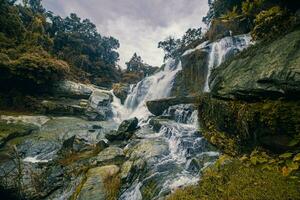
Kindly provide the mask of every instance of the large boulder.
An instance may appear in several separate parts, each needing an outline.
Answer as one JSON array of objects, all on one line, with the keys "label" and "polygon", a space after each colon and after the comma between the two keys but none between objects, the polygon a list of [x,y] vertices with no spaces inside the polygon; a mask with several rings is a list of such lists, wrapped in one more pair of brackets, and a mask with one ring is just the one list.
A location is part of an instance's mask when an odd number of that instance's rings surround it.
[{"label": "large boulder", "polygon": [[200,49],[194,51],[190,53],[185,54],[181,57],[182,69],[181,71],[176,74],[176,78],[175,78],[171,93],[172,96],[182,96],[199,94],[204,88],[208,71],[208,67],[207,69],[208,63],[208,53],[209,52],[204,49]]},{"label": "large boulder", "polygon": [[121,83],[116,83],[118,84],[114,84],[113,87],[113,92],[115,96],[119,98],[122,104],[124,104],[125,101],[127,97],[128,93],[130,89],[129,84]]},{"label": "large boulder", "polygon": [[172,97],[161,99],[149,101],[146,102],[147,107],[149,111],[153,114],[157,116],[163,114],[164,111],[170,107],[175,105],[184,104],[190,104],[197,103],[197,101],[198,97],[192,96],[183,96],[181,97]]},{"label": "large boulder", "polygon": [[212,94],[221,98],[240,99],[250,101],[268,98],[276,99],[282,97],[290,99],[298,99],[300,96],[300,50],[299,46],[300,42],[300,30],[296,30],[272,42],[261,42],[251,47],[232,59],[226,62],[212,72],[210,79],[210,86]]},{"label": "large boulder", "polygon": [[110,141],[127,140],[131,138],[134,133],[134,131],[138,129],[138,120],[136,117],[131,119],[125,120],[119,125],[118,130],[113,130],[107,133],[106,133],[105,137]]},{"label": "large boulder", "polygon": [[119,132],[131,132],[136,130],[138,125],[138,120],[135,116],[134,118],[126,120],[123,121],[120,125],[118,129]]},{"label": "large boulder", "polygon": [[31,134],[33,131],[38,129],[38,127],[30,124],[20,123],[8,123],[4,121],[0,121],[0,148],[4,146],[8,141],[15,138],[20,137]]},{"label": "large boulder", "polygon": [[[87,173],[87,178],[85,182],[82,187],[78,196],[78,200],[104,200],[109,199],[108,195],[109,193],[108,189],[112,189],[117,186],[115,185],[109,185],[109,183],[115,183],[108,180],[115,178],[119,171],[119,167],[115,165],[110,165],[106,166],[98,167],[90,169]],[[119,191],[114,191],[117,192]]]},{"label": "large boulder", "polygon": [[87,115],[89,120],[105,120],[109,119],[112,115],[112,110],[111,106],[112,98],[111,94],[107,91],[101,90],[94,90],[89,99],[89,106],[86,112],[86,116]]},{"label": "large boulder", "polygon": [[55,84],[53,88],[53,93],[58,96],[66,97],[79,98],[89,98],[93,91],[93,87],[90,85],[83,84],[81,83],[77,83],[72,81],[64,80],[66,81],[61,81]]}]

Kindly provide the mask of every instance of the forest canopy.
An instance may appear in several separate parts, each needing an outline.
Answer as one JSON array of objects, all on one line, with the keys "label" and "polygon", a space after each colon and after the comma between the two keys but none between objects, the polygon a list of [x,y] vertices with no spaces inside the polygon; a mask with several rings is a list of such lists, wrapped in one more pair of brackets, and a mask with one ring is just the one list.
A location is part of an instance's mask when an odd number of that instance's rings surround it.
[{"label": "forest canopy", "polygon": [[[45,80],[56,80],[67,76],[71,79],[84,81],[88,81],[101,86],[110,86],[113,82],[117,82],[119,78],[119,72],[116,67],[116,64],[119,59],[119,55],[117,51],[120,45],[118,40],[112,37],[102,36],[97,30],[95,25],[88,19],[81,19],[74,12],[67,17],[63,18],[45,9],[42,5],[42,0],[23,0],[22,4],[17,4],[15,0],[0,0],[0,81],[11,79],[33,84],[40,84]],[[35,76],[26,72],[33,67],[38,71],[39,76]],[[32,60],[30,66],[27,65],[28,59]],[[17,71],[21,68],[25,70],[22,73]],[[16,63],[18,63],[19,68],[16,68]],[[16,76],[16,74],[22,74],[22,76]],[[26,54],[26,59],[23,58]]]}]

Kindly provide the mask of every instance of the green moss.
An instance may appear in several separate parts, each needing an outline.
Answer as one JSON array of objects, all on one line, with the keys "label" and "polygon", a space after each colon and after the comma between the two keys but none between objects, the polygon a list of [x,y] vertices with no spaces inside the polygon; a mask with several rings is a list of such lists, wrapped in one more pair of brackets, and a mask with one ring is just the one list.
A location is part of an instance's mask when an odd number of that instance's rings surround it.
[{"label": "green moss", "polygon": [[248,167],[240,161],[235,158],[226,164],[218,168],[209,168],[204,174],[199,184],[198,185],[178,190],[167,199],[170,200],[207,200],[234,199],[239,200],[262,199],[286,200],[291,199],[295,200],[300,199],[300,191],[299,178],[293,179],[283,176],[276,171],[270,170],[264,170],[260,167],[254,166]]},{"label": "green moss", "polygon": [[38,128],[32,125],[29,125],[21,123],[11,123],[9,124],[5,122],[0,122],[0,147],[4,146],[6,142],[12,139],[17,137],[21,137],[29,134],[34,130]]},{"label": "green moss", "polygon": [[249,150],[258,145],[265,144],[265,137],[269,137],[268,142],[280,136],[286,138],[286,144],[279,144],[282,146],[270,146],[276,149],[280,150],[280,148],[288,148],[288,141],[300,132],[300,103],[297,101],[273,100],[269,100],[253,103],[249,103],[241,101],[232,100],[228,101],[216,99],[209,96],[203,96],[199,105],[199,114],[200,126],[205,137],[224,151],[229,154],[235,154],[235,152],[241,152]]}]

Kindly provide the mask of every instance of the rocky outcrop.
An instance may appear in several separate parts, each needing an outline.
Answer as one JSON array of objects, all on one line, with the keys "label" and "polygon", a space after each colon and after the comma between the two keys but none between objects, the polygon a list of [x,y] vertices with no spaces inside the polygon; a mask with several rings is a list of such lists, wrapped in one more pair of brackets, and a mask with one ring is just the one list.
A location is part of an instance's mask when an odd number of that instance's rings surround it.
[{"label": "rocky outcrop", "polygon": [[134,133],[134,131],[138,129],[138,119],[136,118],[131,118],[133,119],[124,120],[120,125],[118,129],[119,130],[113,130],[106,134],[105,137],[110,141],[123,140],[127,140],[131,138]]},{"label": "rocky outcrop", "polygon": [[238,17],[229,20],[223,19],[214,19],[211,23],[211,24],[210,28],[206,34],[207,39],[210,41],[215,41],[222,38],[229,36],[236,35],[244,34],[250,32],[252,24],[249,20],[250,19]]},{"label": "rocky outcrop", "polygon": [[262,42],[255,45],[243,52],[238,56],[231,59],[213,71],[210,80],[210,86],[212,94],[221,98],[240,99],[250,101],[269,98],[276,99],[282,97],[289,99],[298,99],[300,96],[300,50],[299,46],[300,42],[300,30],[296,30],[272,42]]},{"label": "rocky outcrop", "polygon": [[81,189],[77,199],[80,200],[87,200],[85,199],[94,200],[104,200],[108,199],[107,197],[108,191],[105,189],[109,189],[109,187],[114,187],[110,185],[107,185],[108,179],[111,179],[116,176],[119,171],[119,167],[115,165],[107,165],[109,166],[104,166],[90,169],[87,173],[87,178]]},{"label": "rocky outcrop", "polygon": [[235,154],[246,151],[256,146],[263,146],[273,151],[277,152],[291,150],[298,147],[290,143],[296,138],[299,133],[300,115],[300,106],[299,102],[300,92],[300,31],[296,30],[271,42],[261,42],[246,50],[237,56],[229,60],[213,71],[210,80],[211,96],[204,95],[199,102],[199,115],[200,125],[206,138],[229,154]]},{"label": "rocky outcrop", "polygon": [[182,69],[180,72],[178,72],[174,81],[174,84],[171,92],[172,96],[180,96],[193,95],[198,94],[202,92],[204,88],[207,75],[208,71],[208,62],[207,64],[208,58],[208,53],[209,52],[204,49],[199,49],[185,55],[185,54],[181,57]]},{"label": "rocky outcrop", "polygon": [[157,116],[163,114],[163,112],[171,106],[177,105],[180,104],[191,104],[196,103],[198,98],[194,96],[186,96],[184,97],[171,97],[163,99],[148,101],[146,103],[148,110],[153,114]]},{"label": "rocky outcrop", "polygon": [[125,101],[127,97],[129,90],[130,89],[129,84],[119,83],[115,84],[113,86],[113,92],[115,96],[119,98],[122,104],[124,104]]},{"label": "rocky outcrop", "polygon": [[213,98],[209,96],[205,96],[200,100],[199,113],[200,126],[205,136],[214,144],[225,151],[226,153],[233,154],[241,152],[256,146],[264,146],[275,151],[282,151],[294,148],[294,147],[288,145],[300,131],[299,127],[300,121],[300,105],[299,101],[271,100],[263,101],[261,102],[249,103],[243,101],[223,100]]}]

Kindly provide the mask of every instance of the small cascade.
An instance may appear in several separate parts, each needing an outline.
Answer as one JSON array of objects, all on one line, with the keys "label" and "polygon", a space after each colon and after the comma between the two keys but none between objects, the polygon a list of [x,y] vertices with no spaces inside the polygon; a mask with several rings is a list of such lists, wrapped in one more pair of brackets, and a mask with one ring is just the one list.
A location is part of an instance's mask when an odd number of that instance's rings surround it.
[{"label": "small cascade", "polygon": [[141,81],[135,85],[131,85],[130,91],[125,101],[124,106],[120,104],[118,98],[114,98],[118,102],[113,102],[113,106],[116,113],[115,119],[119,118],[119,121],[128,118],[135,117],[146,120],[150,113],[145,105],[146,101],[168,97],[169,97],[173,84],[176,74],[182,69],[181,62],[173,59],[170,59],[165,65],[164,69],[153,75],[145,78]]},{"label": "small cascade", "polygon": [[210,51],[208,63],[208,72],[204,88],[205,93],[210,91],[209,86],[209,79],[211,72],[212,69],[219,66],[221,64],[227,59],[234,55],[238,53],[249,46],[251,43],[251,37],[248,33],[243,35],[226,37],[219,40],[211,44],[210,45]]}]

